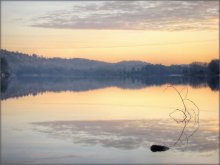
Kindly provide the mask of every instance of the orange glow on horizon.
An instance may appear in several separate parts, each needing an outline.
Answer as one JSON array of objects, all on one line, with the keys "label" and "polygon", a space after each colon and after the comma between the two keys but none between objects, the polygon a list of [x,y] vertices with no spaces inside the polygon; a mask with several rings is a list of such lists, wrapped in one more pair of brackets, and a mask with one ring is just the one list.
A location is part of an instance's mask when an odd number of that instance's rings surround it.
[{"label": "orange glow on horizon", "polygon": [[138,60],[156,64],[160,63],[165,65],[176,64],[187,64],[195,61],[204,62],[209,62],[211,59],[218,58],[219,53],[218,31],[177,31],[173,32],[151,31],[141,31],[111,30],[105,30],[101,31],[97,30],[64,30],[33,28],[27,28],[26,33],[26,38],[23,33],[21,34],[18,33],[17,38],[11,37],[7,34],[8,30],[3,28],[2,48],[7,50],[16,51],[29,54],[37,54],[46,57],[77,58],[82,58],[102,61],[111,62],[117,62],[125,60]]},{"label": "orange glow on horizon", "polygon": [[[104,22],[105,28],[99,28],[88,25],[84,28],[83,26],[75,27],[62,25],[65,27],[49,26],[32,26],[35,21],[47,21],[41,17],[43,15],[47,16],[47,13],[59,11],[68,11],[62,20],[65,24],[66,16],[72,17],[75,12],[67,9],[76,4],[71,2],[70,4],[61,2],[54,3],[48,2],[4,2],[2,7],[1,40],[1,48],[11,51],[17,51],[28,54],[37,54],[48,58],[52,57],[71,58],[82,58],[110,62],[129,61],[127,60],[143,61],[155,64],[162,64],[166,65],[175,64],[188,64],[195,61],[204,62],[208,62],[219,57],[219,19],[217,15],[218,8],[215,3],[206,4],[207,9],[212,11],[204,11],[204,16],[200,16],[196,15],[185,18],[185,8],[183,8],[183,13],[177,14],[176,17],[168,17],[170,22],[169,27],[166,21],[160,20],[160,17],[152,17],[152,24],[158,28],[146,27],[139,30],[123,28],[121,26],[113,28],[108,23]],[[140,19],[136,26],[148,23]],[[90,15],[89,11],[85,11],[80,14],[86,14]],[[129,21],[129,19],[123,20],[122,18],[121,23]],[[157,14],[158,10],[156,7],[154,12]],[[59,5],[62,6],[59,10]],[[187,10],[191,11],[191,8]]]}]

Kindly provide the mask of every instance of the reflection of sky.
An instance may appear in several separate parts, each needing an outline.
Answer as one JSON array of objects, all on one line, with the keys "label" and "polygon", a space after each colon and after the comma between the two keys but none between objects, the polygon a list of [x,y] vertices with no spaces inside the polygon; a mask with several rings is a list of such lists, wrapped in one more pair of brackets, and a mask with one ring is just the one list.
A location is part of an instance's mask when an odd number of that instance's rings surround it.
[{"label": "reflection of sky", "polygon": [[[71,141],[76,144],[93,145],[100,145],[104,147],[110,147],[127,150],[132,149],[136,149],[140,147],[149,148],[153,144],[160,144],[170,146],[176,141],[183,125],[176,125],[170,120],[112,120],[110,121],[60,121],[44,122],[32,123],[34,130],[45,134],[52,138],[56,138]],[[172,148],[181,151],[185,150],[189,151],[198,152],[207,152],[211,151],[218,150],[219,139],[218,132],[216,129],[219,123],[206,120],[202,120],[200,123],[200,128],[193,136],[189,138],[189,142],[187,146],[183,139],[183,144],[178,144]],[[193,125],[187,129],[185,133],[189,134],[195,129]]]},{"label": "reflection of sky", "polygon": [[[183,124],[177,124],[169,117],[169,113],[173,111],[173,108],[181,108],[182,105],[176,93],[172,89],[168,89],[163,93],[165,86],[153,86],[148,88],[138,89],[121,89],[114,87],[105,88],[81,92],[60,92],[58,93],[48,92],[34,96],[28,96],[16,98],[12,98],[2,101],[1,107],[2,127],[2,158],[3,162],[24,164],[25,163],[48,163],[52,164],[57,163],[61,164],[68,163],[151,163],[182,163],[204,163],[208,164],[218,162],[218,92],[214,92],[207,87],[201,88],[194,88],[188,87],[188,98],[192,99],[200,108],[200,129],[189,140],[189,144],[187,148],[180,143],[167,152],[159,153],[152,153],[149,147],[153,144],[159,144],[169,146],[173,144],[177,139]],[[195,128],[190,125],[186,131],[188,133]],[[185,86],[174,86],[180,90]],[[180,114],[173,114],[178,116],[182,114]]]},{"label": "reflection of sky", "polygon": [[[132,90],[128,89],[121,89],[114,87],[105,88],[101,89],[82,92],[64,92],[54,93],[50,92],[35,96],[27,96],[16,99],[9,99],[2,101],[2,113],[3,121],[14,124],[21,121],[26,122],[32,122],[60,120],[123,120],[146,119],[160,119],[169,117],[169,113],[173,111],[176,108],[182,108],[182,104],[176,92],[172,89],[168,89],[165,91],[166,86],[154,86],[141,89]],[[199,107],[201,112],[200,114],[200,118],[205,119],[218,119],[219,103],[219,99],[218,92],[214,92],[207,88],[194,88],[188,87],[189,90],[188,94],[188,98],[194,101]],[[180,90],[185,86],[174,86]]]}]

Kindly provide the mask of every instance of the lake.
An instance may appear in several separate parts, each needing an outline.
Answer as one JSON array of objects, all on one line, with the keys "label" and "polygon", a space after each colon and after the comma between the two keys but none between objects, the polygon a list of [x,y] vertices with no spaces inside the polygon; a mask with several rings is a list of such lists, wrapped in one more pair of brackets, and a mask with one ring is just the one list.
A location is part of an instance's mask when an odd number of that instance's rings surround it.
[{"label": "lake", "polygon": [[[179,163],[186,164],[215,164],[219,163],[219,90],[214,90],[205,84],[196,86],[188,83],[169,83],[170,82],[145,84],[137,81],[109,81],[93,81],[75,80],[58,82],[55,78],[52,82],[41,80],[34,81],[20,80],[9,80],[2,95],[1,110],[2,126],[1,131],[2,163],[17,164],[27,164],[46,163],[50,164],[89,163],[141,163],[150,164],[155,163],[159,164],[164,163],[175,164]],[[151,145],[159,145],[168,146],[170,149],[164,152],[151,152]],[[187,109],[187,113],[184,113],[184,104]],[[180,94],[185,101],[181,101]]]}]

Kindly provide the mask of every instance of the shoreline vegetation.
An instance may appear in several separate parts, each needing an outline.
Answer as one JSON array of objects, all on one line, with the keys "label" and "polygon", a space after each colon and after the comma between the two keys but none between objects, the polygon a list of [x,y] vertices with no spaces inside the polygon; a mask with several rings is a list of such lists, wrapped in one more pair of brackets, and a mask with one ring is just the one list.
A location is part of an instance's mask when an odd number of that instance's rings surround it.
[{"label": "shoreline vegetation", "polygon": [[219,77],[219,59],[213,59],[208,63],[194,62],[190,64],[173,65],[167,66],[160,64],[153,64],[145,62],[139,61],[123,61],[116,63],[110,63],[99,61],[91,60],[76,58],[71,59],[55,58],[46,58],[36,55],[37,54],[30,55],[17,52],[13,52],[1,49],[0,48],[1,70],[1,77],[16,76],[50,76],[91,77],[119,77],[128,78],[156,76],[173,76],[196,77]]},{"label": "shoreline vegetation", "polygon": [[49,91],[57,92],[62,91],[84,91],[108,87],[115,86],[124,89],[138,89],[150,86],[156,86],[168,84],[173,85],[189,85],[195,88],[207,86],[214,91],[219,91],[219,60],[215,59],[208,63],[201,63],[195,62],[188,65],[176,65],[166,66],[159,64],[154,64],[138,61],[124,61],[117,63],[109,63],[98,61],[82,59],[68,59],[54,58],[48,59],[34,55],[30,56],[25,54],[0,49],[1,69],[1,99],[5,99],[13,97],[18,97],[31,94],[33,95]]}]

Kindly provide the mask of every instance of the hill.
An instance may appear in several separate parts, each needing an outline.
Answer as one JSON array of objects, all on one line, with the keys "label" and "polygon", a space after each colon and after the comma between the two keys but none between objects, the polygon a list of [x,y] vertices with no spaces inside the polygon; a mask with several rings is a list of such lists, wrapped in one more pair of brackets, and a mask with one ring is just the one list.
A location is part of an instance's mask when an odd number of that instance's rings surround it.
[{"label": "hill", "polygon": [[5,50],[0,49],[0,57],[6,60],[8,63],[9,72],[15,75],[50,75],[59,74],[64,75],[68,74],[69,75],[76,75],[80,74],[83,75],[87,73],[94,73],[101,74],[101,72],[111,72],[130,71],[133,69],[139,69],[146,65],[148,65],[149,64],[144,62],[138,61],[124,61],[116,63],[109,63],[100,61],[84,59],[80,58],[65,59],[61,58],[46,58],[35,55],[36,54],[30,55],[17,52],[12,52]]},{"label": "hill", "polygon": [[[110,63],[101,61],[91,60],[79,58],[66,59],[62,58],[46,58],[36,55],[37,54],[30,55],[17,52],[13,52],[1,49],[0,52],[1,63],[7,63],[7,71],[3,71],[8,73],[12,76],[49,76],[82,77],[135,77],[158,76],[164,75],[173,76],[214,76],[219,75],[219,59],[213,60],[209,63],[194,62],[194,63],[187,65],[176,65],[166,66],[159,64],[152,64],[140,61],[123,61],[116,63]],[[6,67],[2,68],[5,69]]]}]

